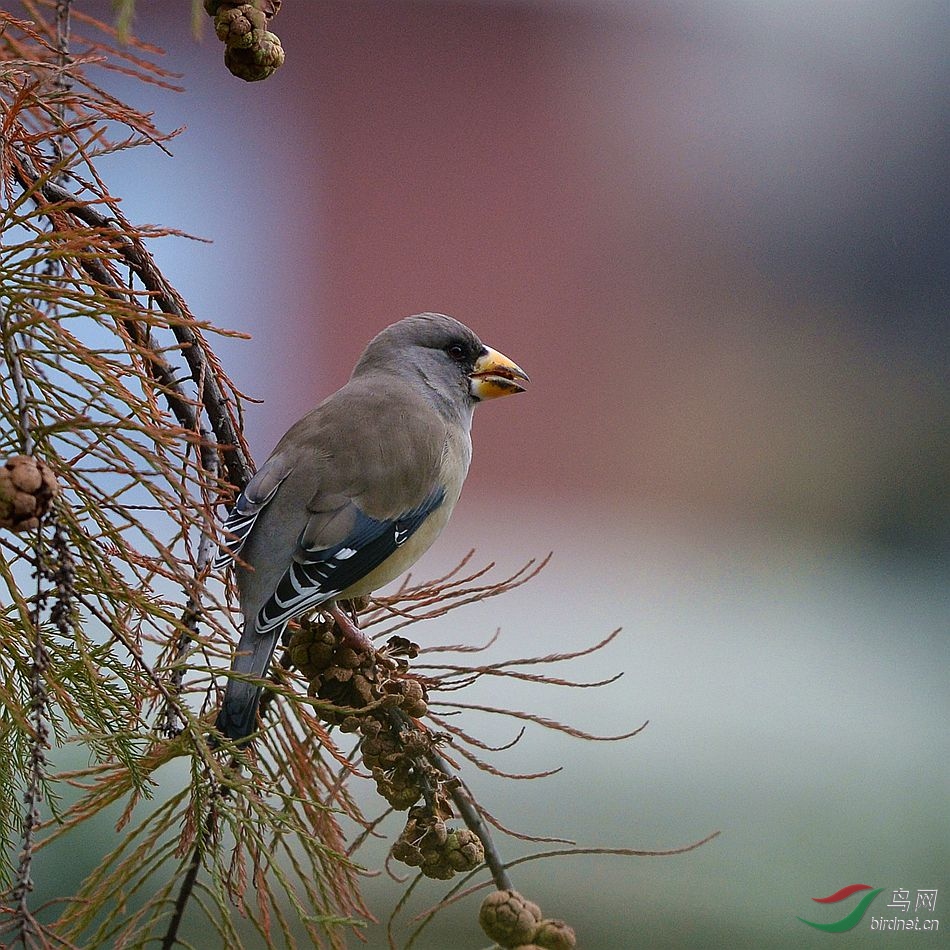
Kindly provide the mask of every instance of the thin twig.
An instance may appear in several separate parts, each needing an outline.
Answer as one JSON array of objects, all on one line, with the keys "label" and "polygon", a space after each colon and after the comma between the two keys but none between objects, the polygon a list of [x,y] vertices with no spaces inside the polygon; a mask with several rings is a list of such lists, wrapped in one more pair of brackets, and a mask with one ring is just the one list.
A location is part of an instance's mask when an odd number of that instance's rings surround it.
[{"label": "thin twig", "polygon": [[[56,0],[56,46],[59,67],[54,82],[57,94],[56,112],[62,128],[66,123],[66,94],[72,87],[72,82],[67,69],[70,61],[70,52],[71,12],[72,0]],[[56,164],[60,166],[62,159],[62,135],[57,135],[52,139]]]},{"label": "thin twig", "polygon": [[[204,842],[199,834],[194,842],[187,869],[176,897],[174,909],[161,944],[162,950],[172,950],[177,941],[177,935],[201,867]],[[215,799],[213,797],[205,823],[205,837],[210,838],[214,833],[216,822],[216,814]],[[217,791],[215,795],[221,794]]]},{"label": "thin twig", "polygon": [[32,455],[34,446],[29,406],[29,395],[21,364],[21,351],[16,330],[7,326],[7,311],[0,300],[0,324],[3,328],[3,339],[7,348],[6,361],[10,371],[16,397],[21,451],[26,455]]},{"label": "thin twig", "polygon": [[35,938],[39,932],[37,924],[29,908],[28,898],[34,887],[32,868],[37,830],[41,822],[40,810],[47,763],[45,751],[48,747],[49,727],[46,720],[48,700],[45,680],[49,664],[49,658],[42,638],[41,615],[45,605],[42,523],[36,527],[35,548],[38,562],[36,572],[37,587],[31,618],[33,645],[30,669],[30,717],[32,721],[29,765],[24,796],[25,811],[23,819],[22,848],[12,894],[16,908],[15,912],[19,935],[24,947],[28,947],[28,938]]},{"label": "thin twig", "polygon": [[513,884],[488,827],[482,818],[480,813],[473,801],[458,783],[454,781],[456,777],[452,767],[441,754],[433,749],[427,753],[428,760],[448,779],[453,780],[448,783],[452,800],[466,826],[481,840],[485,853],[485,860],[498,890],[513,889]]}]

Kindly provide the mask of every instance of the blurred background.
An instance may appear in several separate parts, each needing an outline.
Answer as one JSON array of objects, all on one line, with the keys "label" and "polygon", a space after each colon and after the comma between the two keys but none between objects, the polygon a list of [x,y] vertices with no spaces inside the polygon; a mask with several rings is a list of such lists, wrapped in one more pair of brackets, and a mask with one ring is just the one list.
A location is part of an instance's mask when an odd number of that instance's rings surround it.
[{"label": "blurred background", "polygon": [[[412,631],[420,642],[480,642],[502,627],[492,659],[578,649],[623,626],[608,649],[558,673],[591,679],[626,670],[621,681],[598,692],[482,686],[471,698],[535,711],[602,734],[651,724],[627,743],[595,745],[536,730],[495,763],[513,771],[565,766],[543,783],[466,776],[494,814],[519,831],[573,837],[583,844],[655,849],[680,846],[719,829],[722,836],[695,852],[670,858],[570,858],[519,866],[514,882],[551,916],[569,918],[585,948],[934,946],[939,935],[871,933],[869,917],[850,933],[829,937],[795,920],[837,921],[852,906],[811,902],[857,881],[885,889],[870,913],[913,917],[885,907],[895,889],[938,889],[935,917],[950,928],[948,688],[947,317],[950,300],[950,23],[945,2],[755,2],[748,0],[434,2],[387,0],[287,3],[274,23],[288,61],[270,80],[249,86],[227,74],[209,24],[197,42],[184,1],[138,5],[134,33],[167,49],[164,65],[183,74],[181,95],[98,74],[112,92],[154,110],[160,128],[186,127],[167,158],[156,150],[122,154],[100,166],[132,222],[169,224],[214,242],[164,241],[156,256],[198,317],[254,337],[217,346],[227,372],[259,403],[248,411],[248,437],[260,462],[293,420],[344,382],[366,340],[397,317],[429,309],[453,313],[532,374],[529,393],[478,409],[472,473],[449,530],[418,568],[419,577],[440,575],[471,548],[506,573],[552,550],[552,564],[528,587]],[[474,922],[477,897],[441,917],[417,946],[466,950],[486,945]],[[366,889],[383,917],[402,889],[377,879]],[[513,737],[514,725],[472,717],[470,730],[499,741]],[[109,19],[110,3],[92,0],[75,7]],[[419,911],[444,892],[433,885],[415,900]],[[502,841],[506,857],[535,850],[522,842]]]}]

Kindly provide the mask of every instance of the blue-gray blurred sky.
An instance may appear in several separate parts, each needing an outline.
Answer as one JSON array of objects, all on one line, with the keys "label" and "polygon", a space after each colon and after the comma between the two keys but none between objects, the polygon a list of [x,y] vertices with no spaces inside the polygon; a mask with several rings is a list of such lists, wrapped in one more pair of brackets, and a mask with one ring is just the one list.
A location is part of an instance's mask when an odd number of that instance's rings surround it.
[{"label": "blue-gray blurred sky", "polygon": [[[454,313],[532,374],[530,393],[478,409],[472,477],[449,531],[419,570],[436,575],[472,546],[505,569],[554,549],[552,566],[529,587],[416,633],[419,640],[481,639],[501,624],[500,656],[574,648],[623,625],[624,638],[578,668],[579,677],[628,672],[604,692],[480,694],[610,733],[650,718],[648,731],[623,746],[591,746],[536,734],[507,768],[566,765],[559,777],[515,788],[475,778],[494,811],[517,828],[633,847],[675,846],[721,828],[722,837],[697,853],[661,860],[609,858],[528,866],[517,878],[554,915],[572,918],[586,947],[800,947],[882,941],[864,925],[831,939],[794,919],[837,919],[811,900],[855,881],[889,889],[939,888],[936,917],[949,917],[947,604],[947,325],[950,248],[950,20],[945,2],[400,2],[286,2],[274,25],[287,52],[287,64],[269,81],[249,86],[227,75],[210,28],[199,43],[189,33],[188,4],[138,2],[136,33],[164,47],[187,92],[176,95],[101,76],[117,93],[151,105],[161,127],[187,126],[167,158],[157,151],[119,155],[103,168],[132,221],[170,224],[215,242],[165,241],[159,259],[198,316],[255,337],[219,347],[227,369],[246,392],[265,401],[248,412],[253,451],[262,459],[289,423],[345,380],[365,340],[403,314],[432,309]],[[462,950],[485,943],[473,929],[470,912],[452,938]],[[933,936],[901,934],[899,947],[937,946]],[[108,16],[105,1],[76,5]]]}]

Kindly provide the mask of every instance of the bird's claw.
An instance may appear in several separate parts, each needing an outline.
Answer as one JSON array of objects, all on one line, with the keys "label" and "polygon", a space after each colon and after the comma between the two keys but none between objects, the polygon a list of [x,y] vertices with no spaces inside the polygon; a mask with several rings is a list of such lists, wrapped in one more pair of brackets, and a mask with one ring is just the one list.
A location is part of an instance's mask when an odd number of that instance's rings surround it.
[{"label": "bird's claw", "polygon": [[375,649],[372,642],[359,628],[356,624],[336,603],[328,607],[328,612],[333,619],[340,634],[341,644],[349,647],[358,653],[374,653]]}]

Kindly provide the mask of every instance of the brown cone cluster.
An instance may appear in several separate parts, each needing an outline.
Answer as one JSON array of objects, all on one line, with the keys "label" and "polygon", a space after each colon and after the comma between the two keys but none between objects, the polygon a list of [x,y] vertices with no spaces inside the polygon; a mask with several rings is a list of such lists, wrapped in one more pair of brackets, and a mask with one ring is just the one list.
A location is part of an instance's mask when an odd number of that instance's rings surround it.
[{"label": "brown cone cluster", "polygon": [[379,650],[360,653],[343,644],[330,621],[304,621],[291,637],[288,648],[290,662],[309,680],[308,693],[341,709],[320,709],[321,717],[344,732],[358,734],[363,764],[370,770],[379,794],[397,811],[410,811],[406,826],[393,848],[393,857],[433,878],[446,879],[461,871],[469,871],[484,861],[482,842],[468,829],[451,829],[444,822],[453,815],[450,801],[451,781],[428,758],[438,739],[418,721],[428,711],[425,682],[409,673],[409,660],[418,655],[418,647],[402,637],[393,637]]},{"label": "brown cone cluster", "polygon": [[216,36],[225,44],[225,64],[232,74],[249,82],[266,79],[284,63],[284,52],[279,38],[267,29],[269,20],[279,12],[282,0],[251,0],[247,3],[234,0],[204,0],[205,11],[214,19]]},{"label": "brown cone cluster", "polygon": [[513,890],[500,890],[489,894],[482,903],[479,914],[479,922],[484,932],[496,942],[496,948],[504,948],[512,950],[573,950],[576,946],[576,937],[573,929],[562,920],[543,918],[540,907]]},{"label": "brown cone cluster", "polygon": [[56,479],[51,469],[42,461],[31,456],[17,455],[7,460],[0,472],[0,527],[17,532],[36,528],[40,519],[48,510],[58,490]]},{"label": "brown cone cluster", "polygon": [[[407,717],[418,718],[427,713],[426,692],[423,683],[408,673],[408,659],[417,655],[418,648],[403,638],[393,637],[382,649],[359,652],[349,645],[342,643],[332,621],[313,620],[302,622],[292,635],[288,647],[290,662],[309,680],[308,694],[339,707],[347,707],[351,710],[322,710],[321,715],[328,722],[348,732],[362,731],[366,736],[366,721],[388,722],[386,715],[373,719],[375,715],[392,708],[401,709]],[[369,732],[375,736],[379,733],[369,726]]]},{"label": "brown cone cluster", "polygon": [[426,807],[422,806],[411,810],[405,829],[392,848],[393,857],[411,867],[417,868],[427,877],[444,880],[452,878],[456,873],[474,870],[484,861],[484,848],[479,838],[467,828],[452,829],[441,819],[433,815]]}]

